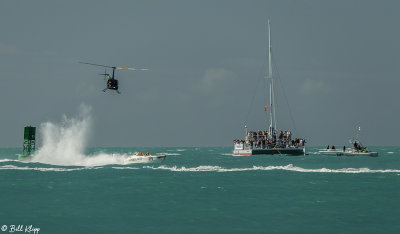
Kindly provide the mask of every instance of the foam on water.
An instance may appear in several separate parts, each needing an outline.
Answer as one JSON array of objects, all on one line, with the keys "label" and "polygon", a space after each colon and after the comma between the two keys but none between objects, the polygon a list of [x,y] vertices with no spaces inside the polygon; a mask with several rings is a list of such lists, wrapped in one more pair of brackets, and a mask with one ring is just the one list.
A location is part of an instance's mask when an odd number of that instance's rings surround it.
[{"label": "foam on water", "polygon": [[400,171],[399,169],[382,169],[356,168],[352,168],[332,169],[324,168],[310,169],[293,166],[294,165],[290,164],[285,166],[254,166],[250,168],[225,168],[218,166],[204,166],[192,167],[190,168],[173,166],[173,167],[164,166],[164,165],[158,167],[146,166],[142,167],[155,170],[165,170],[181,172],[202,172],[206,171],[223,172],[227,172],[250,171],[262,171],[281,170],[301,172],[316,173],[346,173],[350,174],[365,173],[399,173]]}]

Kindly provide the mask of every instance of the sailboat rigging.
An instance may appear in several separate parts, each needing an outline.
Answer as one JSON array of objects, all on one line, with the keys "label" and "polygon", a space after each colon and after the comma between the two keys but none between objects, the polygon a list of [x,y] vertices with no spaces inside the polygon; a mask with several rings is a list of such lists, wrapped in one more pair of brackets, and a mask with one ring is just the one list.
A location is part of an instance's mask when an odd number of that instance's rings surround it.
[{"label": "sailboat rigging", "polygon": [[270,22],[268,19],[268,74],[265,79],[269,85],[265,87],[266,93],[269,89],[269,104],[265,106],[265,111],[269,113],[269,123],[268,130],[264,131],[248,131],[247,126],[245,126],[246,131],[245,140],[239,139],[234,140],[234,148],[233,155],[249,155],[262,154],[271,155],[275,154],[294,155],[305,155],[305,140],[301,138],[294,138],[291,131],[288,130],[284,131],[278,131],[277,128],[274,86],[274,82],[272,69],[271,36]]}]

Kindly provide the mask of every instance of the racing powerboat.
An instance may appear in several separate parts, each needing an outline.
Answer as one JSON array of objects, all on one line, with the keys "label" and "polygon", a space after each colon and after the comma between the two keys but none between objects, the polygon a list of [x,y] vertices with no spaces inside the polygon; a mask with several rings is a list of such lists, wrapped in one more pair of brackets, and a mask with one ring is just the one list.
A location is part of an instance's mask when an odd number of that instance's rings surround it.
[{"label": "racing powerboat", "polygon": [[128,157],[126,161],[128,163],[161,163],[166,157],[166,155],[156,154],[158,155],[149,155],[151,154],[144,155],[140,154],[142,153],[138,153]]}]

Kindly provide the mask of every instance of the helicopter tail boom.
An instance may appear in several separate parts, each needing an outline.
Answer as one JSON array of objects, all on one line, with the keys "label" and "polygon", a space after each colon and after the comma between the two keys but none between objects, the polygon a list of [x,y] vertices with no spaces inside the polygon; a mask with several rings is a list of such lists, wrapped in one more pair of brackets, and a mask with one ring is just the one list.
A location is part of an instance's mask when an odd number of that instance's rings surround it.
[{"label": "helicopter tail boom", "polygon": [[117,69],[124,70],[138,70],[147,71],[150,69],[146,69],[132,68],[121,68],[117,67]]}]

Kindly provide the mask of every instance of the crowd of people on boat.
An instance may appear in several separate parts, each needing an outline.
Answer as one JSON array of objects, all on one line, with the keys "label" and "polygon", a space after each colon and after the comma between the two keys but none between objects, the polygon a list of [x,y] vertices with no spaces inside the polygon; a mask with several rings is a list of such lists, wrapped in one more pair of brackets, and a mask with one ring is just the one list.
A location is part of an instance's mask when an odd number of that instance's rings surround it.
[{"label": "crowd of people on boat", "polygon": [[268,131],[260,131],[256,132],[252,131],[247,131],[245,140],[239,139],[234,139],[234,144],[242,144],[249,148],[258,148],[262,149],[275,148],[303,147],[306,141],[300,138],[296,138],[292,139],[292,135],[291,131],[281,131],[278,133],[274,130],[271,135]]}]

